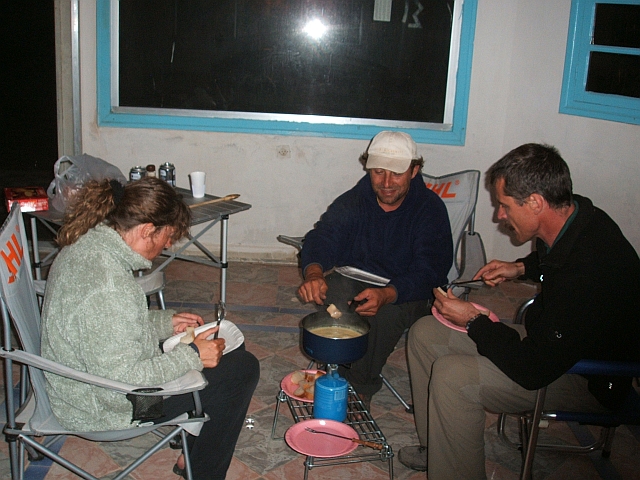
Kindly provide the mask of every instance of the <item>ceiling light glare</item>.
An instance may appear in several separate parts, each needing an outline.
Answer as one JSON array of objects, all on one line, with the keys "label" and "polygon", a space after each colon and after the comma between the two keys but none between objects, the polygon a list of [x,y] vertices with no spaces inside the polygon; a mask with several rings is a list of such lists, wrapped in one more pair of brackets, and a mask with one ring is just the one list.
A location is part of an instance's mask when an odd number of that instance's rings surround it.
[{"label": "ceiling light glare", "polygon": [[318,19],[313,19],[306,24],[303,30],[305,33],[315,40],[319,39],[327,32],[327,27]]}]

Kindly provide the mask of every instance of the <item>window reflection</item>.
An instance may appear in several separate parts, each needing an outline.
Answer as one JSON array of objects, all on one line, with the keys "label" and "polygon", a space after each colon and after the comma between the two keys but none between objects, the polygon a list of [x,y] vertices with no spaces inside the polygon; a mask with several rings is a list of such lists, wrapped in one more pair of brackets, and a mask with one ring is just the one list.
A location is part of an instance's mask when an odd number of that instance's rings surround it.
[{"label": "window reflection", "polygon": [[120,41],[119,84],[120,106],[293,114],[443,123],[450,51],[453,0],[409,0],[392,2],[389,20],[373,20],[375,0],[134,0],[120,2]]}]

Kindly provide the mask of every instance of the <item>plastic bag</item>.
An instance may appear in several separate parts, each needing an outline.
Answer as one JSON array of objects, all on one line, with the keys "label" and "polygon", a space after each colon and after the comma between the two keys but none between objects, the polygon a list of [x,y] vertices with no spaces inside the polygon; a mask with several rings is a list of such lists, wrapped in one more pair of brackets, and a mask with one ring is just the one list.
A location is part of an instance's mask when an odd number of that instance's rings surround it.
[{"label": "plastic bag", "polygon": [[67,205],[72,197],[84,184],[90,180],[116,179],[124,185],[128,182],[119,168],[99,158],[84,154],[77,156],[63,156],[57,160],[54,166],[54,179],[48,187],[47,192],[50,202],[50,206],[59,211],[65,211]]}]

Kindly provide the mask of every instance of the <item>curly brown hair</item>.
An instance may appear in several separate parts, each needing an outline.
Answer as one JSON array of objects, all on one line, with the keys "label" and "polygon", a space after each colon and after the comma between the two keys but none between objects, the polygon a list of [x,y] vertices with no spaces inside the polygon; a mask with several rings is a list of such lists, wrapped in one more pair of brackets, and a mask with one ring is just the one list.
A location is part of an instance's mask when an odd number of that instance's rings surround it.
[{"label": "curly brown hair", "polygon": [[150,223],[158,228],[167,227],[173,228],[172,242],[176,242],[187,235],[191,220],[191,212],[175,189],[162,180],[150,176],[123,186],[115,180],[90,181],[75,194],[65,212],[63,225],[59,231],[56,240],[60,247],[73,244],[83,235],[92,228],[103,222],[118,232],[122,234],[141,224]]}]

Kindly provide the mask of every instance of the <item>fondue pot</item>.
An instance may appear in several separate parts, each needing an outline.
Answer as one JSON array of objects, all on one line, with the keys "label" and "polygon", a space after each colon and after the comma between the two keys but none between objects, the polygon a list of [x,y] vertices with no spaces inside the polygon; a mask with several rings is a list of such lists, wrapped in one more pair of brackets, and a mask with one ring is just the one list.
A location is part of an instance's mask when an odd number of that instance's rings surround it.
[{"label": "fondue pot", "polygon": [[[370,327],[368,321],[355,313],[349,312],[343,312],[340,318],[333,318],[328,312],[323,310],[308,315],[303,318],[301,324],[303,329],[302,336],[302,346],[306,354],[319,363],[330,364],[346,364],[351,363],[363,357],[367,350],[368,344],[368,335]],[[361,334],[355,337],[338,339],[326,337],[314,334],[313,330],[322,327],[339,327],[352,330]]]}]

